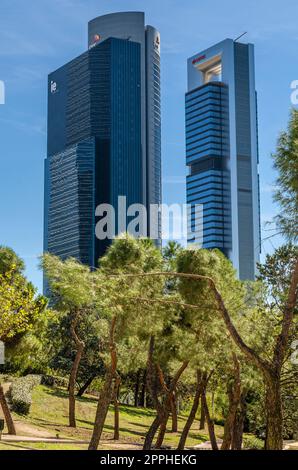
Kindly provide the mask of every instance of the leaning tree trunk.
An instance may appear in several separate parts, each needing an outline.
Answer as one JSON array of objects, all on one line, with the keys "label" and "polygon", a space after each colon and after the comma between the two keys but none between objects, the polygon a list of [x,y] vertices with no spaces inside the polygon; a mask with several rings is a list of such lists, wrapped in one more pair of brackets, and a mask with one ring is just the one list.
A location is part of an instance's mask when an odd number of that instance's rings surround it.
[{"label": "leaning tree trunk", "polygon": [[147,371],[145,368],[142,381],[141,394],[139,404],[140,407],[146,407],[146,383]]},{"label": "leaning tree trunk", "polygon": [[219,450],[218,447],[214,429],[214,425],[213,421],[210,416],[209,410],[206,397],[206,394],[205,389],[202,393],[202,404],[204,408],[205,415],[207,423],[210,440],[212,448],[212,450],[216,451]]},{"label": "leaning tree trunk", "polygon": [[89,445],[88,450],[95,451],[97,450],[102,434],[106,418],[113,394],[113,381],[115,377],[117,366],[117,354],[115,342],[114,338],[117,319],[117,316],[113,317],[110,332],[110,347],[111,363],[106,375],[104,386],[99,396],[96,414],[94,427],[92,437]]},{"label": "leaning tree trunk", "polygon": [[[157,416],[148,430],[145,440],[143,450],[151,450],[154,437],[159,427],[161,426],[161,430],[157,444],[161,447],[165,435],[166,427],[171,410],[171,401],[179,380],[182,374],[189,364],[185,361],[177,372],[171,382],[169,388],[165,383],[163,373],[160,367],[153,362],[153,357],[155,341],[155,337],[151,337],[149,348],[147,368],[147,384],[150,392],[157,412]],[[158,379],[166,395],[165,403],[160,403],[158,396]]]},{"label": "leaning tree trunk", "polygon": [[160,432],[156,444],[156,448],[160,449],[163,443],[167,428],[167,425],[172,407],[172,402],[174,398],[175,391],[179,380],[182,374],[187,367],[189,362],[184,362],[181,368],[177,372],[171,382],[168,388],[165,381],[164,375],[159,365],[157,365],[158,374],[161,386],[166,396],[165,402],[162,410],[159,412],[160,416]]},{"label": "leaning tree trunk", "polygon": [[265,450],[283,450],[283,419],[282,402],[280,386],[280,381],[279,377],[274,377],[273,374],[270,380],[267,376],[266,385],[267,383],[266,398],[266,419],[267,423],[266,430],[266,435]]},{"label": "leaning tree trunk", "polygon": [[232,450],[242,450],[243,438],[244,424],[246,413],[247,406],[246,403],[246,393],[242,393],[241,395],[240,404],[240,408],[237,412],[234,425],[232,440],[232,447],[231,445]]},{"label": "leaning tree trunk", "polygon": [[120,438],[120,425],[119,406],[119,395],[121,382],[121,378],[120,377],[116,377],[114,391],[114,440],[119,440]]},{"label": "leaning tree trunk", "polygon": [[0,403],[3,413],[9,434],[12,435],[16,435],[16,431],[15,427],[10,410],[6,400],[3,388],[1,384],[0,385]]},{"label": "leaning tree trunk", "polygon": [[74,317],[71,323],[70,332],[71,330],[71,335],[76,345],[76,354],[74,362],[72,368],[70,376],[69,385],[69,426],[76,429],[76,412],[75,407],[76,403],[75,396],[75,390],[77,375],[80,363],[83,353],[85,345],[83,341],[79,339],[76,332],[76,328],[79,320],[79,312],[76,312]]},{"label": "leaning tree trunk", "polygon": [[150,426],[150,427],[146,435],[144,443],[143,450],[151,450],[154,437],[159,428],[160,424],[160,418],[161,417],[157,416],[156,417]]},{"label": "leaning tree trunk", "polygon": [[177,400],[177,395],[174,393],[171,400],[171,406],[172,424],[172,433],[177,433],[178,431],[178,419]]},{"label": "leaning tree trunk", "polygon": [[235,353],[233,353],[234,371],[233,382],[229,383],[227,391],[228,391],[229,405],[228,413],[225,421],[223,442],[220,450],[228,450],[231,448],[234,429],[236,422],[236,417],[241,398],[241,383],[240,368],[240,364],[237,357]]},{"label": "leaning tree trunk", "polygon": [[139,369],[136,375],[135,389],[134,394],[134,406],[137,407],[139,406],[139,398],[140,382],[140,378],[141,372]]},{"label": "leaning tree trunk", "polygon": [[178,450],[184,450],[187,438],[192,425],[195,419],[199,404],[202,391],[202,375],[200,371],[197,371],[197,386],[195,395],[192,407],[182,433],[180,439],[178,446]]},{"label": "leaning tree trunk", "polygon": [[96,378],[96,374],[92,374],[94,375],[90,376],[83,386],[80,388],[77,394],[77,397],[82,397],[84,394],[88,389],[92,383],[95,378]]},{"label": "leaning tree trunk", "polygon": [[201,404],[201,408],[200,419],[199,430],[204,430],[205,428],[205,420],[206,422],[204,408],[202,402]]},{"label": "leaning tree trunk", "polygon": [[170,415],[170,413],[168,409],[166,409],[163,418],[162,416],[160,427],[158,437],[155,446],[156,449],[160,449],[163,443],[165,435],[167,430],[167,426]]}]

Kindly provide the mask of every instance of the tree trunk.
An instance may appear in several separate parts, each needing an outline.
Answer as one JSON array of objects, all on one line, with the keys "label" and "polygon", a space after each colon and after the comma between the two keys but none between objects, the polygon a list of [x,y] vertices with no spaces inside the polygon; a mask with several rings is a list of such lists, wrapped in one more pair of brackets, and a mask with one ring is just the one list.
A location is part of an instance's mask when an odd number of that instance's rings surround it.
[{"label": "tree trunk", "polygon": [[16,431],[15,427],[10,410],[8,405],[6,399],[2,385],[0,383],[0,403],[8,430],[8,434],[12,435],[16,435]]},{"label": "tree trunk", "polygon": [[193,403],[192,408],[189,415],[185,425],[182,433],[180,439],[177,450],[184,450],[187,438],[192,425],[195,419],[199,404],[202,391],[202,377],[201,373],[197,370],[197,387]]},{"label": "tree trunk", "polygon": [[234,369],[233,382],[228,384],[227,390],[229,401],[229,407],[227,416],[225,421],[223,442],[220,450],[228,450],[231,448],[234,431],[234,427],[236,423],[236,417],[241,398],[241,383],[240,368],[240,364],[237,357],[235,353],[233,353]]},{"label": "tree trunk", "polygon": [[142,384],[141,393],[139,405],[144,408],[145,406],[146,408],[146,380],[147,370],[145,370],[143,375],[143,379]]},{"label": "tree trunk", "polygon": [[176,394],[173,394],[171,401],[171,406],[172,424],[172,433],[177,433],[178,431],[178,417],[177,402],[177,398]]},{"label": "tree trunk", "polygon": [[135,390],[134,395],[134,406],[137,407],[139,406],[139,396],[140,382],[140,378],[141,372],[139,369],[136,376]]},{"label": "tree trunk", "polygon": [[148,451],[146,450],[151,450],[154,437],[160,425],[160,418],[161,417],[157,416],[156,417],[152,423],[146,435],[144,443],[143,450]]},{"label": "tree trunk", "polygon": [[246,394],[242,392],[240,403],[240,408],[237,413],[236,415],[233,432],[232,441],[232,450],[242,450],[243,439],[244,423],[245,418],[246,414]]},{"label": "tree trunk", "polygon": [[120,423],[119,408],[119,394],[121,381],[120,377],[117,377],[115,382],[114,399],[114,440],[119,440],[120,438],[120,428],[119,421]]},{"label": "tree trunk", "polygon": [[201,402],[201,406],[200,421],[199,430],[204,430],[205,428],[205,420],[206,422],[204,408]]},{"label": "tree trunk", "polygon": [[93,374],[93,375],[89,377],[85,384],[80,388],[77,394],[77,397],[82,397],[92,383],[95,378],[96,378],[96,374]]},{"label": "tree trunk", "polygon": [[266,435],[265,450],[283,450],[283,420],[282,403],[280,385],[280,381],[279,377],[272,376],[271,379],[267,378],[266,403],[266,419],[267,423],[266,430]]},{"label": "tree trunk", "polygon": [[[182,374],[188,365],[188,362],[184,362],[171,381],[170,385],[168,388],[165,382],[163,373],[159,365],[156,365],[153,361],[153,357],[155,341],[155,337],[151,337],[149,348],[147,368],[147,384],[153,400],[157,413],[157,415],[146,436],[143,450],[151,450],[152,444],[155,434],[160,426],[162,426],[157,444],[162,444],[167,423],[171,410],[171,401],[179,380]],[[160,403],[158,396],[158,378],[166,397],[164,403]]]},{"label": "tree trunk", "polygon": [[167,428],[167,426],[170,414],[168,409],[167,411],[166,409],[164,416],[161,417],[161,421],[160,428],[158,436],[155,447],[156,449],[160,449],[163,443]]},{"label": "tree trunk", "polygon": [[116,373],[117,365],[117,354],[115,342],[114,340],[117,317],[113,317],[110,332],[110,346],[111,364],[109,369],[106,375],[105,382],[104,386],[99,396],[96,414],[94,427],[92,437],[89,446],[88,450],[92,451],[96,451],[98,447],[100,441],[109,407],[112,399],[113,393],[113,381]]},{"label": "tree trunk", "polygon": [[85,345],[83,341],[80,340],[75,331],[78,323],[79,317],[79,312],[76,312],[73,320],[72,321],[70,330],[72,338],[73,338],[77,348],[76,353],[75,359],[73,364],[70,376],[69,385],[69,426],[75,428],[76,428],[76,424],[75,395],[75,388],[78,370],[84,349]]},{"label": "tree trunk", "polygon": [[202,403],[204,408],[209,434],[212,450],[216,451],[219,450],[218,447],[215,434],[214,428],[214,424],[210,416],[209,410],[206,398],[206,394],[204,390],[202,393]]}]

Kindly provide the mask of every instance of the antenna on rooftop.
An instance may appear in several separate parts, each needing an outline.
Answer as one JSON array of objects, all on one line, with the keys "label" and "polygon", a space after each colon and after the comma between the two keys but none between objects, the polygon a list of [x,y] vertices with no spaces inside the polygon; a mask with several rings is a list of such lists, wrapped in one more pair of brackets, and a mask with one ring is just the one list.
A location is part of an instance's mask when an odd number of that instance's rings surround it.
[{"label": "antenna on rooftop", "polygon": [[247,34],[249,33],[245,32],[243,33],[238,37],[233,41],[236,42],[240,39]]}]

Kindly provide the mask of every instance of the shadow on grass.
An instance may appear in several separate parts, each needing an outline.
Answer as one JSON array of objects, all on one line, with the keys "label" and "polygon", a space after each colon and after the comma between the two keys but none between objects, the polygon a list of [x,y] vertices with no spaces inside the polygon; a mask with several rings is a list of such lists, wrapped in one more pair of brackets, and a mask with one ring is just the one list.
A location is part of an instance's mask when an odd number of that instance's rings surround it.
[{"label": "shadow on grass", "polygon": [[[144,433],[137,431],[135,431],[131,429],[123,427],[120,426],[120,436],[121,434],[121,433],[125,433],[125,432],[129,434],[141,437],[144,437]],[[114,427],[110,425],[105,425],[104,428],[105,431],[109,431],[114,432]]]},{"label": "shadow on grass", "polygon": [[28,450],[36,450],[33,448],[24,446],[24,445],[17,444],[10,442],[5,441],[1,441],[1,442],[4,446],[5,448],[5,445],[19,449]]},{"label": "shadow on grass", "polygon": [[[68,399],[68,395],[69,396],[67,391],[63,389],[55,388],[45,387],[44,391],[47,394],[54,397]],[[76,397],[76,401],[80,403],[84,403],[97,404],[97,400],[96,398],[88,397],[84,396],[86,397]]]}]

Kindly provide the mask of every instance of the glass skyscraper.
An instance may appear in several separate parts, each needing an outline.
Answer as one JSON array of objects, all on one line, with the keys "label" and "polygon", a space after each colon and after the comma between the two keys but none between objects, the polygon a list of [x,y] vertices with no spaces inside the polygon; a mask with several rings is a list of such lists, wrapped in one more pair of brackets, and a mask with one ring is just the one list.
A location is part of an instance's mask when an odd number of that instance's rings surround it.
[{"label": "glass skyscraper", "polygon": [[[260,217],[258,162],[257,99],[255,88],[254,57],[254,47],[250,44],[244,44],[228,39],[188,59],[188,91],[186,95],[186,162],[190,172],[187,178],[187,202],[191,207],[188,218],[189,236],[189,244],[200,240],[199,233],[202,227],[202,247],[209,249],[219,248],[232,261],[242,280],[255,279],[256,267],[260,253]],[[196,205],[202,205],[202,212],[196,212]]]},{"label": "glass skyscraper", "polygon": [[[89,22],[88,51],[49,75],[48,86],[48,146],[45,167],[45,193],[44,250],[64,258],[73,257],[90,266],[97,266],[97,261],[104,253],[111,240],[98,240],[95,235],[96,207],[102,204],[110,204],[115,208],[117,222],[118,196],[126,196],[128,206],[135,204],[144,204],[149,209],[150,204],[161,204],[161,127],[160,104],[160,35],[152,26],[145,26],[143,12],[107,14]],[[161,233],[160,221],[158,217],[150,222],[156,225],[153,231]],[[148,234],[150,229],[148,217]]]}]

